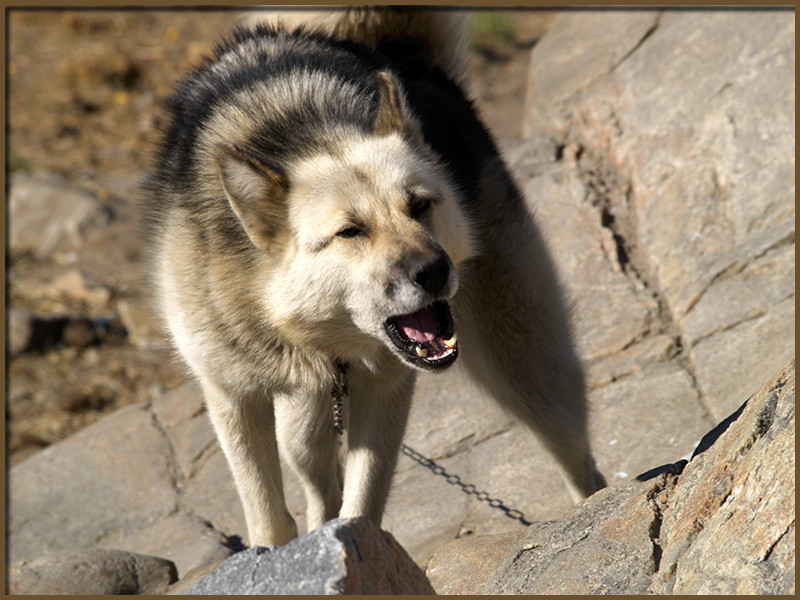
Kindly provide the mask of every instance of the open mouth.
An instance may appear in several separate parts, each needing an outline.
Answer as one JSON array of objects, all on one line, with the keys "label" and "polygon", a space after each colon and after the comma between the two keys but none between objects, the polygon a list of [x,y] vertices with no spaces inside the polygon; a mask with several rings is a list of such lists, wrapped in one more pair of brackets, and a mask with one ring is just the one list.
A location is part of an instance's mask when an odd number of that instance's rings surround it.
[{"label": "open mouth", "polygon": [[405,358],[413,364],[428,369],[439,369],[450,365],[457,358],[458,352],[457,340],[449,306],[446,302],[438,301],[411,314],[395,316],[386,320],[385,328],[391,340],[403,353]]}]

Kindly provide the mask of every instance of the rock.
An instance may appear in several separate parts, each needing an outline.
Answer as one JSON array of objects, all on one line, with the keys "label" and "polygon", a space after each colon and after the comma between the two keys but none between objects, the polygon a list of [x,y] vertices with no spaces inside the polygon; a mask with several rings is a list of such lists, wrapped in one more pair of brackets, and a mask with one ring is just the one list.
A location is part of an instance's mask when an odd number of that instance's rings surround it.
[{"label": "rock", "polygon": [[175,566],[170,560],[116,550],[98,549],[64,551],[41,558],[32,559],[10,567],[8,574],[8,590],[10,594],[60,595],[65,594],[96,595],[140,594],[159,594],[178,578]]},{"label": "rock", "polygon": [[500,562],[493,578],[479,593],[486,594],[641,594],[646,592],[655,568],[655,551],[651,536],[657,513],[652,499],[660,494],[668,494],[682,464],[677,466],[649,481],[630,481],[618,487],[601,490],[561,519],[533,525],[520,540],[513,553]]},{"label": "rock", "polygon": [[774,372],[794,356],[794,20],[792,11],[586,11],[562,13],[532,52],[525,130],[530,137],[548,136],[564,147],[580,147],[578,162],[585,186],[596,190],[610,183],[597,200],[604,225],[628,262],[623,270],[658,300],[656,331],[676,334],[703,401],[716,422],[735,409],[739,398],[755,392],[764,373]]},{"label": "rock", "polygon": [[64,330],[71,321],[70,317],[62,315],[51,315],[45,317],[31,314],[29,323],[31,328],[30,337],[25,347],[25,351],[46,351],[50,349],[54,346],[64,341]]},{"label": "rock", "polygon": [[322,527],[281,547],[255,547],[234,555],[192,589],[190,593],[197,595],[226,594],[432,594],[433,590],[424,574],[392,536],[374,525],[366,518],[352,519],[335,519]]},{"label": "rock", "polygon": [[[235,537],[244,530],[244,520],[231,478],[223,459],[220,469],[200,487],[196,481],[211,457],[221,454],[195,385],[187,384],[148,404],[138,404],[120,410],[13,467],[9,474],[8,554],[11,564],[40,557],[43,553],[79,548],[100,547],[158,556],[173,561],[181,576],[196,568],[223,560],[242,544]],[[217,529],[205,515],[214,515],[212,501],[216,492],[220,499],[220,512],[225,511],[228,530]],[[65,409],[79,410],[87,400],[79,397],[65,400]]]},{"label": "rock", "polygon": [[740,409],[704,437],[692,459],[656,468],[622,485],[597,492],[560,519],[534,524],[522,533],[497,537],[480,536],[456,540],[438,551],[430,560],[426,573],[438,594],[667,594],[793,594],[795,586],[794,571],[794,365],[793,361]]},{"label": "rock", "polygon": [[56,551],[92,546],[113,532],[134,532],[175,511],[178,496],[166,457],[170,455],[168,442],[156,426],[151,413],[138,404],[120,410],[69,438],[46,449],[11,469],[9,476],[8,558],[11,564],[40,556],[44,550]]},{"label": "rock", "polygon": [[65,326],[62,332],[62,340],[65,345],[81,349],[93,345],[99,340],[93,324],[89,319],[71,319]]},{"label": "rock", "polygon": [[10,306],[7,315],[7,350],[11,358],[25,351],[30,347],[33,337],[33,321],[34,317],[32,313],[26,309],[16,306]]},{"label": "rock", "polygon": [[[691,352],[698,379],[703,385],[704,397],[714,416],[723,415],[737,406],[734,398],[741,398],[753,389],[752,381],[758,381],[764,374],[777,370],[783,362],[794,355],[794,340],[795,322],[795,297],[782,300],[761,314],[733,325],[702,340],[692,347]],[[743,351],[748,358],[742,361]]]},{"label": "rock", "polygon": [[642,43],[657,25],[660,13],[653,11],[613,10],[609,11],[581,11],[573,13],[563,13],[558,16],[548,31],[535,46],[531,62],[524,131],[531,138],[540,127],[548,129],[556,127],[563,130],[569,125],[564,119],[565,114],[561,109],[564,103],[572,99],[575,94],[590,87],[609,74]]},{"label": "rock", "polygon": [[668,463],[690,455],[696,444],[714,423],[707,419],[690,374],[676,361],[649,364],[638,371],[591,391],[589,396],[592,409],[592,418],[590,422],[590,434],[595,443],[596,461],[612,485],[624,482],[655,465]]},{"label": "rock", "polygon": [[601,213],[586,200],[589,192],[575,165],[562,165],[560,169],[552,170],[529,181],[523,189],[547,242],[574,305],[578,353],[587,362],[619,352],[644,336],[649,330],[656,308],[651,297],[640,292],[633,281],[621,271],[615,251],[604,250],[603,237],[609,233],[602,226]]},{"label": "rock", "polygon": [[190,571],[182,576],[179,581],[169,587],[164,593],[168,595],[180,595],[182,596],[189,595],[193,587],[206,577],[216,570],[220,566],[223,561],[221,560],[216,562],[211,562],[202,565]]},{"label": "rock", "polygon": [[490,579],[494,576],[498,566],[497,558],[508,554],[517,549],[522,532],[491,535],[471,535],[451,541],[436,552],[427,566],[426,575],[438,595],[477,595]]},{"label": "rock", "polygon": [[113,539],[104,542],[100,542],[99,546],[147,554],[164,558],[174,563],[179,577],[184,578],[189,572],[207,565],[217,565],[234,553],[234,549],[237,545],[218,531],[207,521],[198,517],[178,512],[154,523],[121,539]]},{"label": "rock", "polygon": [[793,361],[740,409],[740,415],[727,426],[711,432],[680,477],[669,503],[663,510],[659,544],[663,548],[658,575],[653,586],[653,593],[697,594],[793,594],[795,586],[794,566],[795,496],[795,370]]},{"label": "rock", "polygon": [[136,302],[129,300],[120,300],[117,304],[117,309],[128,334],[130,342],[143,350],[147,350],[155,348],[164,348],[166,344],[160,331],[158,321],[142,302]]},{"label": "rock", "polygon": [[126,331],[117,319],[104,317],[90,319],[84,316],[70,315],[38,315],[20,307],[12,307],[9,313],[9,323],[11,331],[9,333],[9,349],[14,356],[24,351],[47,351],[60,344],[80,349],[101,344],[119,344],[126,338]]},{"label": "rock", "polygon": [[81,270],[76,268],[70,270],[54,279],[47,290],[48,294],[58,297],[65,297],[71,300],[83,303],[91,307],[106,307],[111,297],[111,290],[104,286],[91,281]]},{"label": "rock", "polygon": [[40,259],[48,258],[56,251],[65,252],[79,247],[89,229],[108,223],[114,217],[111,209],[92,194],[71,183],[61,176],[53,173],[12,173],[9,187],[9,241],[11,250],[15,252],[31,251]]},{"label": "rock", "polygon": [[86,392],[73,390],[66,393],[57,399],[58,404],[63,410],[76,413],[91,410],[100,410],[112,401],[111,393],[107,390],[100,388],[94,388]]}]

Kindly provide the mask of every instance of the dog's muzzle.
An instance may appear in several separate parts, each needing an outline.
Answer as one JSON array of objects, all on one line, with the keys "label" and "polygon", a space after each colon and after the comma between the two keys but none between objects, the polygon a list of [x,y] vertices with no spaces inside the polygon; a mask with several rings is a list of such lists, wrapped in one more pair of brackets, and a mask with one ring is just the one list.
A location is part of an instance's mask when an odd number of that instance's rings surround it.
[{"label": "dog's muzzle", "polygon": [[443,369],[453,363],[458,355],[457,339],[449,305],[443,301],[437,301],[413,313],[391,317],[385,321],[385,327],[390,339],[402,352],[404,358],[416,366],[429,370]]}]

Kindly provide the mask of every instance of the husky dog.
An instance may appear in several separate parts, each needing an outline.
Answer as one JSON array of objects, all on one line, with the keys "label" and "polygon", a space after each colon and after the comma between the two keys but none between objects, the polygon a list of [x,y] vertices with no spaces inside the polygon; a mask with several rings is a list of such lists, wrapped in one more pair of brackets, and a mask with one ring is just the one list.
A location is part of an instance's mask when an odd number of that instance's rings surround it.
[{"label": "husky dog", "polygon": [[[296,525],[285,505],[279,453],[298,474],[304,487],[310,530],[335,517],[367,516],[379,526],[404,432],[417,371],[440,372],[457,361],[481,387],[541,437],[563,469],[570,492],[576,501],[606,485],[590,454],[583,375],[572,345],[566,310],[549,256],[523,199],[466,94],[466,63],[462,15],[449,11],[354,8],[306,18],[306,27],[257,23],[235,29],[210,58],[177,86],[153,175],[148,212],[158,302],[173,342],[201,385],[211,418],[243,503],[250,545],[281,545],[298,535]],[[340,466],[332,396],[345,396],[343,420],[348,450]]]}]

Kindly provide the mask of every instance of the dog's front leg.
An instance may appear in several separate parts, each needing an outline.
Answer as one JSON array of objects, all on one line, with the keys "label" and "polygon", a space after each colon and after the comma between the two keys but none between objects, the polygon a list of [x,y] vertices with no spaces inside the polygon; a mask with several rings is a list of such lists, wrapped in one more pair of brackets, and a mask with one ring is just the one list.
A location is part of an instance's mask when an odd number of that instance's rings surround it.
[{"label": "dog's front leg", "polygon": [[354,368],[348,373],[349,397],[347,402],[348,426],[348,451],[345,468],[343,500],[340,517],[366,516],[379,527],[390,487],[409,412],[414,383],[414,373],[405,367],[397,366],[378,375]]},{"label": "dog's front leg", "polygon": [[296,524],[286,508],[275,431],[275,419],[272,401],[262,397],[233,398],[211,383],[203,382],[203,389],[210,417],[221,446],[230,466],[243,507],[247,524],[250,546],[283,545],[297,536]]},{"label": "dog's front leg", "polygon": [[307,504],[307,531],[312,531],[337,516],[342,500],[338,464],[338,450],[339,440],[334,428],[331,392],[329,387],[321,390],[298,395],[277,396],[274,401],[277,421],[277,433],[280,452],[301,480]]}]

